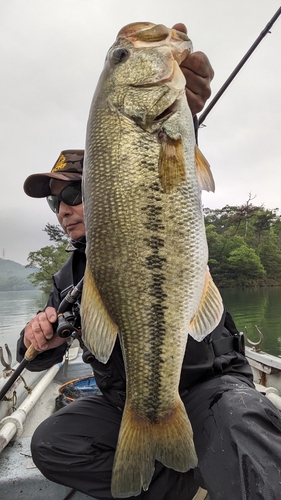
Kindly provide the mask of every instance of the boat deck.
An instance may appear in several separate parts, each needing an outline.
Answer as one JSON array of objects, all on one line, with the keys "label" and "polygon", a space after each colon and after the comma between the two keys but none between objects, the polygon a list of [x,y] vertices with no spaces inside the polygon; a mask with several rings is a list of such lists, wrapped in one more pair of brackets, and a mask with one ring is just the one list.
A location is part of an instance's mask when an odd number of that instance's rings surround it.
[{"label": "boat deck", "polygon": [[[0,486],[0,497],[4,500],[63,500],[70,494],[71,489],[48,480],[42,475],[33,463],[30,452],[30,436],[24,438],[20,438],[10,443],[0,455],[0,467],[1,471]],[[74,500],[84,500],[92,498],[79,492],[70,497]]]},{"label": "boat deck", "polygon": [[[92,374],[90,367],[82,362],[80,356],[69,364],[67,379],[63,374],[63,368],[60,369],[51,384],[50,383],[27,416],[23,426],[23,430],[19,437],[11,441],[3,450],[0,454],[0,500],[62,500],[66,499],[72,490],[69,488],[55,483],[45,478],[33,463],[30,450],[30,442],[32,434],[36,428],[45,418],[53,413],[55,408],[55,400],[58,394],[59,387],[68,380],[72,380],[79,377]],[[94,498],[79,492],[75,492],[70,498],[74,500],[85,500]]]},{"label": "boat deck", "polygon": [[[34,395],[37,388],[52,369],[36,374],[25,370],[24,377],[26,384],[32,388],[31,396],[27,396],[27,392],[22,381],[17,382],[17,399],[16,404],[17,410],[13,414],[12,401],[2,401],[0,405],[0,451],[0,472],[0,500],[66,500],[70,499],[77,500],[84,500],[94,498],[79,492],[72,493],[71,489],[48,480],[40,472],[33,463],[30,450],[30,441],[34,431],[41,422],[55,411],[55,400],[58,395],[58,390],[61,385],[68,381],[87,376],[92,374],[91,367],[83,362],[77,347],[69,364],[66,377],[63,368],[57,365],[56,374],[52,376],[50,383],[46,382],[38,401]],[[246,347],[246,355],[252,367],[256,382],[264,385],[257,385],[257,389],[264,393],[281,410],[281,404],[280,389],[281,359],[261,353],[256,353]],[[16,413],[28,399],[34,399],[31,409],[23,409],[27,414],[23,425],[19,427],[19,431],[13,438],[9,437],[9,444],[3,443],[3,427],[9,417],[12,421]],[[205,490],[200,489],[193,500],[208,500],[209,498]],[[10,399],[13,392],[7,393]]]}]

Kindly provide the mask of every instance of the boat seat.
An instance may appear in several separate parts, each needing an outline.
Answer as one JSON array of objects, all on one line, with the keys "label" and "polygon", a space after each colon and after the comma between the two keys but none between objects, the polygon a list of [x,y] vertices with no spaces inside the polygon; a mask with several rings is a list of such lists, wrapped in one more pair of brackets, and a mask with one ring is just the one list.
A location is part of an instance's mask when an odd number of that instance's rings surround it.
[{"label": "boat seat", "polygon": [[266,387],[260,384],[255,383],[255,387],[258,391],[266,396],[276,407],[278,409],[281,411],[281,397],[280,393],[276,388],[272,387]]},{"label": "boat seat", "polygon": [[206,490],[199,487],[199,488],[196,494],[193,498],[193,500],[210,500],[210,498],[207,491]]}]

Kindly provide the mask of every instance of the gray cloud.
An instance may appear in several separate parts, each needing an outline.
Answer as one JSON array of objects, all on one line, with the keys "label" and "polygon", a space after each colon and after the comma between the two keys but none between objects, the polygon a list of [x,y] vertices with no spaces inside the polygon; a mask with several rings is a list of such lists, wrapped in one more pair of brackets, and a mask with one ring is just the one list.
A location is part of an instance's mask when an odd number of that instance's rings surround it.
[{"label": "gray cloud", "polygon": [[[0,258],[5,247],[5,258],[26,264],[28,253],[48,244],[47,236],[42,230],[47,222],[56,223],[56,218],[49,210],[44,200],[29,199],[21,189],[25,178],[32,173],[49,171],[63,148],[84,148],[87,118],[90,104],[106,53],[120,28],[130,22],[145,20],[171,25],[181,21],[186,24],[195,50],[201,50],[207,54],[215,70],[216,75],[212,85],[214,95],[281,4],[278,0],[267,2],[256,0],[224,2],[220,0],[175,0],[171,2],[144,0],[136,4],[128,0],[36,0],[1,0],[0,5],[0,26],[1,96],[0,101],[1,173],[0,196],[1,211],[0,226]],[[271,208],[280,207],[280,154],[281,102],[280,98],[281,68],[279,51],[281,44],[281,23],[279,19],[222,98],[209,115],[199,136],[200,147],[211,164],[216,183],[216,194],[203,194],[204,205],[219,208],[226,204],[241,204],[247,200],[249,192],[256,196],[255,203]]]}]

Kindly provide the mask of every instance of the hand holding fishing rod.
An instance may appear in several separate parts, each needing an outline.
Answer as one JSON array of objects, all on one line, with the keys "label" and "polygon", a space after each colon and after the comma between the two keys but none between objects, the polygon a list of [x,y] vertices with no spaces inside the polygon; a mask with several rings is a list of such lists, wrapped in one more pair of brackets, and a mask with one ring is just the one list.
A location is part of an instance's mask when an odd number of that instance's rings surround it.
[{"label": "hand holding fishing rod", "polygon": [[[83,277],[75,287],[74,285],[64,298],[60,304],[57,311],[57,325],[56,332],[61,338],[66,339],[76,330],[74,326],[75,319],[75,315],[72,310],[72,308],[82,293],[83,283],[84,278]],[[0,391],[0,401],[2,400],[7,392],[29,362],[33,360],[38,354],[43,352],[36,349],[32,343],[28,348],[23,359]]]}]

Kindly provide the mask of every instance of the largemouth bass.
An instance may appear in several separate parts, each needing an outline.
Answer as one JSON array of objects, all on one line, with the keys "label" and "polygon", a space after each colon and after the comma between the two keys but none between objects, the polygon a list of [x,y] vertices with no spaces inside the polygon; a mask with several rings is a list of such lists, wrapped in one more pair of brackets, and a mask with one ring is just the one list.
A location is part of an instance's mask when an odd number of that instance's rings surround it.
[{"label": "largemouth bass", "polygon": [[114,462],[111,487],[113,497],[126,497],[139,494],[142,489],[147,490],[152,478],[156,460],[177,471],[184,472],[196,466],[197,460],[190,423],[178,391],[181,369],[189,333],[199,342],[214,329],[220,321],[223,310],[222,300],[207,268],[208,253],[201,202],[201,189],[214,190],[214,183],[208,163],[196,148],[192,118],[185,95],[185,80],[179,66],[193,48],[187,35],[153,23],[136,23],[124,27],[118,34],[116,41],[109,51],[92,103],[88,121],[83,185],[87,246],[87,262],[81,308],[84,342],[99,361],[106,363],[110,356],[118,333],[124,358],[126,373],[126,400]]}]

